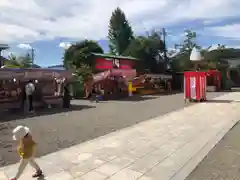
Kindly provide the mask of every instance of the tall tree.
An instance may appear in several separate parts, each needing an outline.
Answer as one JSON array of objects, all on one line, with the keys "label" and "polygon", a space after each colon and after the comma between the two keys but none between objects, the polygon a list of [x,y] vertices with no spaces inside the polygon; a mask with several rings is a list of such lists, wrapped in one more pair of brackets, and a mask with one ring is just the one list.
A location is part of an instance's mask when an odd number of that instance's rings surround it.
[{"label": "tall tree", "polygon": [[109,46],[111,53],[115,54],[119,54],[119,55],[123,54],[128,47],[130,43],[133,38],[133,32],[131,27],[123,11],[119,8],[115,9],[117,10],[114,10],[110,19],[108,36],[109,40],[110,41]]},{"label": "tall tree", "polygon": [[175,72],[180,72],[185,70],[189,70],[192,68],[192,64],[190,60],[190,56],[191,52],[194,47],[200,49],[200,46],[197,45],[196,40],[197,36],[196,32],[194,32],[190,30],[185,30],[185,38],[182,44],[177,44],[176,43],[175,48],[180,50],[178,54],[173,58],[172,59],[172,70]]},{"label": "tall tree", "polygon": [[141,68],[148,69],[150,72],[157,73],[164,71],[164,64],[163,57],[159,55],[164,51],[165,47],[163,41],[162,41],[160,36],[158,32],[153,31],[152,33],[147,33],[150,35],[146,36],[139,36],[132,40],[129,46],[125,52],[124,51],[124,55],[132,56],[137,58],[143,62],[142,67],[139,68]]},{"label": "tall tree", "polygon": [[191,52],[194,47],[199,48],[201,47],[197,45],[196,42],[197,35],[196,32],[189,30],[185,30],[185,38],[182,44],[178,44],[174,46],[177,48],[181,47],[180,48],[180,51],[183,52],[185,52],[189,54],[189,56]]}]

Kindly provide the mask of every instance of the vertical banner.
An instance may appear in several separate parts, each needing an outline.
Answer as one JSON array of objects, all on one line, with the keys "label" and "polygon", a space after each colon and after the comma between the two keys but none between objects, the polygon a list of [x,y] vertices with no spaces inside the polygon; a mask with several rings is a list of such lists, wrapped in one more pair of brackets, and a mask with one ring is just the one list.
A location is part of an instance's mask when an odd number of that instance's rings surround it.
[{"label": "vertical banner", "polygon": [[190,87],[191,97],[192,99],[196,99],[196,78],[194,77],[190,77]]},{"label": "vertical banner", "polygon": [[199,99],[201,100],[203,97],[203,77],[201,76],[199,76]]},{"label": "vertical banner", "polygon": [[204,94],[204,99],[207,100],[207,95],[206,91],[207,83],[207,79],[206,78],[208,77],[204,76],[204,85],[203,83],[204,87],[204,90],[203,88]]}]

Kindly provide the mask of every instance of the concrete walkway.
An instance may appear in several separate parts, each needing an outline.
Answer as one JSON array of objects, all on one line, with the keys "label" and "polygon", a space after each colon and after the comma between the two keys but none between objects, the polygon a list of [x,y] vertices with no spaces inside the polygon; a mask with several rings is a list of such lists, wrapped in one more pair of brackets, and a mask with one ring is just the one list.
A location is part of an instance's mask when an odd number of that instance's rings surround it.
[{"label": "concrete walkway", "polygon": [[[240,93],[236,92],[227,94],[217,98],[212,102],[196,104],[163,116],[157,117],[136,125],[107,135],[85,143],[39,158],[38,161],[43,169],[46,176],[41,180],[106,180],[160,180],[184,180],[188,175],[221,138],[227,133],[240,118]],[[0,168],[0,180],[6,180],[14,175],[18,165],[16,165]],[[32,169],[28,167],[20,180],[25,180],[31,178]]]}]

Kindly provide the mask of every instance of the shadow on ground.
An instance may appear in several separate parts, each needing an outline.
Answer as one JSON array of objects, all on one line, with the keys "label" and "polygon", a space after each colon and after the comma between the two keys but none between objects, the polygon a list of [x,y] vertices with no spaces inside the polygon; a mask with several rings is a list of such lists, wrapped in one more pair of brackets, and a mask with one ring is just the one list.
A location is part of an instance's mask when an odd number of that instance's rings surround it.
[{"label": "shadow on ground", "polygon": [[133,101],[133,102],[149,100],[158,98],[158,96],[149,96],[145,95],[147,96],[133,95],[132,97],[128,97],[116,99],[116,101]]},{"label": "shadow on ground", "polygon": [[17,111],[13,111],[3,112],[0,114],[1,117],[0,122],[6,122],[10,121],[19,120],[32,117],[36,117],[41,116],[50,115],[67,112],[78,111],[85,109],[94,108],[95,108],[95,106],[81,105],[71,105],[71,107],[69,108],[64,108],[56,107],[48,109],[49,108],[40,108],[35,110],[35,113],[22,113]]},{"label": "shadow on ground", "polygon": [[133,94],[133,96],[129,97],[130,96],[126,97],[127,96],[123,97],[109,97],[108,99],[102,100],[103,102],[106,101],[130,101],[135,102],[149,100],[158,98],[162,96],[169,96],[174,95],[182,93],[178,91],[179,92],[172,92],[170,93],[166,92],[162,92],[146,95]]},{"label": "shadow on ground", "polygon": [[206,103],[230,103],[234,101],[232,100],[221,100],[209,99],[211,100],[207,100]]},{"label": "shadow on ground", "polygon": [[43,174],[42,176],[38,177],[37,180],[47,180]]},{"label": "shadow on ground", "polygon": [[172,92],[160,92],[153,94],[156,95],[163,96],[167,96],[179,94],[184,93],[180,91],[174,91]]}]

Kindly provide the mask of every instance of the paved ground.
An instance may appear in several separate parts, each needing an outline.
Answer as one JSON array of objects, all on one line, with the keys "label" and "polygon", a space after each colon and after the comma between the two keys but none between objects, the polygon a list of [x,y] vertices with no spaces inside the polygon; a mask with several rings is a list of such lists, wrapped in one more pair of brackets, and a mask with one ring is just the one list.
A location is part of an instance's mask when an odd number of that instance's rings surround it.
[{"label": "paved ground", "polygon": [[[174,94],[176,95],[164,96],[146,96],[142,98],[134,98],[131,100],[113,101],[96,104],[92,104],[87,101],[77,100],[72,103],[76,104],[71,112],[63,112],[61,113],[54,110],[36,114],[42,116],[35,117],[21,118],[17,115],[13,115],[5,117],[1,117],[0,124],[0,166],[18,162],[18,158],[15,152],[15,145],[12,140],[12,129],[18,125],[26,125],[31,128],[39,145],[39,150],[37,156],[42,156],[49,153],[78,144],[85,141],[101,136],[116,130],[130,126],[153,117],[159,116],[182,108],[185,106],[183,99],[183,94]],[[209,93],[209,99],[220,95],[224,93]]]},{"label": "paved ground", "polygon": [[[240,109],[239,103],[232,100],[240,100],[240,93],[229,93],[207,103],[203,103],[181,109],[163,116],[156,117],[138,124],[95,139],[91,141],[68,148],[40,158],[38,160],[46,175],[44,180],[117,180],[183,180],[215,145],[232,127],[240,117],[239,113]],[[8,167],[0,168],[0,179],[4,180],[8,177],[12,177],[17,167],[14,165]],[[20,180],[29,179],[33,169],[28,168]]]},{"label": "paved ground", "polygon": [[233,128],[219,143],[219,144],[212,149],[212,150],[197,167],[189,176],[186,180],[239,180],[240,178],[240,126],[240,122],[233,127]]}]

